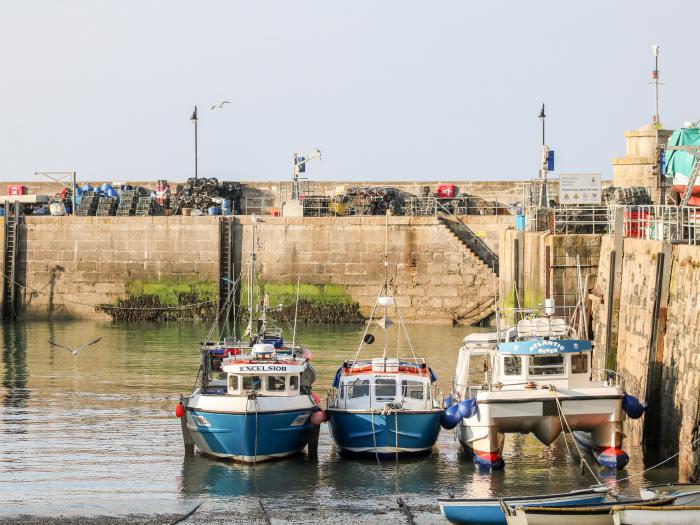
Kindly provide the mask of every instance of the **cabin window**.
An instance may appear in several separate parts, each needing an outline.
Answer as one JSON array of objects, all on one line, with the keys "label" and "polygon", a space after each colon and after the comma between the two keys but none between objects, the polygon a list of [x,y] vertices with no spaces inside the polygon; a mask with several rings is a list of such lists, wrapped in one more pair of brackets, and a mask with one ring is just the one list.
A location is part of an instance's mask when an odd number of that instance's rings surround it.
[{"label": "cabin window", "polygon": [[382,397],[391,397],[393,398],[396,394],[396,381],[393,379],[385,379],[379,378],[375,380],[375,396],[379,398]]},{"label": "cabin window", "polygon": [[228,390],[231,391],[237,391],[239,386],[239,377],[236,375],[229,375],[228,378]]},{"label": "cabin window", "polygon": [[299,389],[299,376],[295,375],[291,375],[289,379],[289,386],[290,390],[294,390],[295,391]]},{"label": "cabin window", "polygon": [[522,359],[518,356],[511,355],[509,356],[503,356],[503,366],[504,374],[510,376],[520,376],[522,373]]},{"label": "cabin window", "polygon": [[273,376],[271,375],[267,377],[267,388],[266,386],[268,392],[280,392],[285,390],[285,376]]},{"label": "cabin window", "polygon": [[260,376],[252,376],[246,375],[242,377],[242,390],[260,390],[262,386],[262,382]]},{"label": "cabin window", "polygon": [[544,355],[530,356],[529,361],[529,375],[560,375],[564,374],[564,358],[563,354],[556,354],[554,355]]},{"label": "cabin window", "polygon": [[412,381],[402,380],[402,397],[405,398],[420,400],[424,399],[424,386],[422,382],[416,381]]},{"label": "cabin window", "polygon": [[588,358],[587,354],[576,354],[571,356],[571,366],[573,374],[584,374],[588,372]]},{"label": "cabin window", "polygon": [[356,398],[365,397],[369,396],[369,380],[359,380],[354,382],[349,386],[348,397],[351,398]]}]

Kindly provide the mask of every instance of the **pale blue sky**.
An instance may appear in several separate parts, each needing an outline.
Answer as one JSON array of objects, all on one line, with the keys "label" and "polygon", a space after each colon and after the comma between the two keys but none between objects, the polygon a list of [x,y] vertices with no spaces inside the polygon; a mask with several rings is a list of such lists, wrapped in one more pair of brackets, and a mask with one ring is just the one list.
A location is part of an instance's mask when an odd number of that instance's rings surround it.
[{"label": "pale blue sky", "polygon": [[[318,179],[386,179],[487,180],[528,178],[537,174],[540,136],[539,106],[547,103],[548,141],[556,151],[559,172],[591,171],[611,175],[610,158],[624,155],[623,132],[651,121],[654,89],[648,84],[653,66],[652,43],[662,46],[662,122],[671,128],[700,117],[698,53],[700,6],[699,2],[585,1],[520,2],[417,1],[64,1],[0,0],[0,63],[2,67],[0,109],[0,180],[32,179],[37,170],[76,170],[82,180],[184,179],[193,173],[193,130],[189,119],[194,103],[200,107],[199,141],[200,175],[239,180],[280,180],[290,177],[292,151],[307,152],[318,146],[323,152],[323,161],[309,166],[309,176]],[[210,105],[225,98],[233,102],[222,111],[209,111]]]}]

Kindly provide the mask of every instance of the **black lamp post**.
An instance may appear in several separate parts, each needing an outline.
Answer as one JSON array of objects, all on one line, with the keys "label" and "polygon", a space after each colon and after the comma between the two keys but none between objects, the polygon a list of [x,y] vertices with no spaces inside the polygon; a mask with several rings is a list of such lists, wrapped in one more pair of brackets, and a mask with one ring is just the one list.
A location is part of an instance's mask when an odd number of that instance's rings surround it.
[{"label": "black lamp post", "polygon": [[194,124],[194,135],[195,157],[195,179],[199,178],[198,177],[198,139],[197,135],[198,129],[197,130],[198,122],[197,112],[197,108],[195,105],[192,115],[190,119]]}]

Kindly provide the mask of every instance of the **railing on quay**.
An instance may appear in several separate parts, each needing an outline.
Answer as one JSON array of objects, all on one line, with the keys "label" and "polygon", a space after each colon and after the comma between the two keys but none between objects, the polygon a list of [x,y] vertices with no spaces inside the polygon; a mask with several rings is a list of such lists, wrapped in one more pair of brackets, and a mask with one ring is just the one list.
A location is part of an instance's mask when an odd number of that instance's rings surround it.
[{"label": "railing on quay", "polygon": [[632,238],[663,241],[673,243],[700,244],[700,208],[689,206],[661,205],[608,205],[602,206],[573,205],[545,208],[532,207],[527,210],[527,230],[532,231],[549,231],[559,234],[598,234],[615,233],[617,223],[624,238]]}]

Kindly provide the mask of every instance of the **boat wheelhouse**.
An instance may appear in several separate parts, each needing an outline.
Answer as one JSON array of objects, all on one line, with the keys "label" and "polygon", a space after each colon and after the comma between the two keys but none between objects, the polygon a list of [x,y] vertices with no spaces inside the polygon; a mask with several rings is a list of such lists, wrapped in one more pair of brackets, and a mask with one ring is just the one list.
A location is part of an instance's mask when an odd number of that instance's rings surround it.
[{"label": "boat wheelhouse", "polygon": [[[624,416],[623,405],[638,418],[643,410],[635,398],[626,395],[621,377],[607,371],[600,373],[592,369],[592,342],[578,337],[566,321],[551,315],[539,316],[536,310],[520,310],[515,313],[520,319],[514,329],[499,332],[485,339],[483,335],[466,337],[460,350],[453,386],[458,411],[457,435],[462,446],[474,459],[478,465],[496,469],[503,468],[502,451],[506,433],[531,433],[548,446],[564,431],[574,433],[576,437],[587,444],[600,464],[609,467],[624,467],[629,457],[620,449],[623,437],[622,423]],[[447,409],[446,418],[457,411]]]}]

